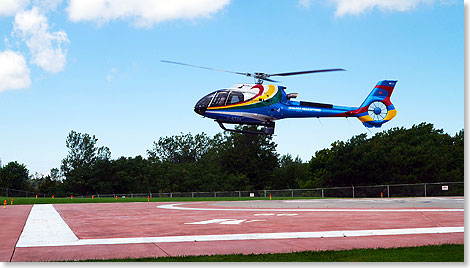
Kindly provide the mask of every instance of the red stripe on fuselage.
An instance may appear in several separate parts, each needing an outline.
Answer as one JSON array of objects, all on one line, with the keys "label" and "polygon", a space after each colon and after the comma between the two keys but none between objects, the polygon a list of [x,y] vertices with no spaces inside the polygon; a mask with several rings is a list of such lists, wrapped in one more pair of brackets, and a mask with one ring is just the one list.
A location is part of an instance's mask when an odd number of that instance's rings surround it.
[{"label": "red stripe on fuselage", "polygon": [[390,100],[390,95],[388,96],[382,101],[387,107],[392,104]]},{"label": "red stripe on fuselage", "polygon": [[250,100],[254,99],[258,97],[262,94],[264,90],[264,86],[260,84],[256,84],[256,85],[252,87],[252,89],[254,88],[258,88],[259,90],[258,94],[254,97],[251,99]]},{"label": "red stripe on fuselage", "polygon": [[387,90],[388,94],[389,92],[388,96],[390,96],[392,94],[394,87],[390,86],[380,85],[376,85],[375,88],[377,88]]}]

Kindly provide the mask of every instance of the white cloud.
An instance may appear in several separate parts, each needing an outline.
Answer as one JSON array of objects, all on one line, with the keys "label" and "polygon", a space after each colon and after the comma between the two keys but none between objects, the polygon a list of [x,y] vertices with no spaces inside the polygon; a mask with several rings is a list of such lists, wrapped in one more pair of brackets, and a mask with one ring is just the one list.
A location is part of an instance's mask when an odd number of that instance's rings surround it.
[{"label": "white cloud", "polygon": [[299,0],[298,3],[298,7],[302,8],[309,9],[311,5],[311,1],[309,0]]},{"label": "white cloud", "polygon": [[34,6],[31,10],[20,12],[16,14],[13,24],[14,28],[14,35],[18,36],[25,42],[31,53],[33,63],[39,66],[48,72],[55,73],[62,71],[65,67],[67,51],[62,49],[61,45],[69,42],[67,35],[64,31],[50,32],[48,21],[45,15],[40,12],[38,7]]},{"label": "white cloud", "polygon": [[219,11],[229,4],[230,0],[133,0],[70,0],[69,5],[67,8],[69,19],[74,22],[85,21],[93,21],[101,24],[102,23],[118,19],[131,19],[134,25],[138,27],[149,27],[155,24],[166,20],[183,19],[192,19],[204,17],[208,17],[214,13]]},{"label": "white cloud", "polygon": [[30,71],[27,66],[24,56],[16,52],[9,50],[5,50],[7,51],[0,52],[0,92],[7,90],[19,89],[23,88],[27,88],[31,85],[30,75]]},{"label": "white cloud", "polygon": [[18,12],[23,10],[30,4],[30,0],[1,0],[0,3],[0,16],[12,16],[16,14]]},{"label": "white cloud", "polygon": [[53,11],[57,10],[58,5],[61,4],[62,0],[33,0],[33,6],[39,7],[42,10],[48,12],[46,11]]},{"label": "white cloud", "polygon": [[332,0],[337,6],[335,16],[340,17],[348,14],[353,15],[357,15],[375,8],[377,8],[382,11],[408,11],[416,8],[419,4],[424,3],[430,4],[434,2],[434,0]]},{"label": "white cloud", "polygon": [[111,68],[106,76],[106,80],[109,82],[113,82],[112,81],[117,73],[117,70],[115,68]]}]

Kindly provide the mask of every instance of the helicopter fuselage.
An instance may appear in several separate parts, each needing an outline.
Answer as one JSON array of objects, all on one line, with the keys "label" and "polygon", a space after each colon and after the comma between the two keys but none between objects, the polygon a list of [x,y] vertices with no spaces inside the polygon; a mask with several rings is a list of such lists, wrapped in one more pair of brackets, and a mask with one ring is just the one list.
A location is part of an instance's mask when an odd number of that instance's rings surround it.
[{"label": "helicopter fuselage", "polygon": [[[286,118],[331,117],[356,117],[367,127],[379,127],[396,116],[396,110],[390,100],[391,95],[397,81],[393,80],[384,80],[379,82],[365,100],[359,107],[349,107],[303,101],[292,101],[291,99],[297,97],[297,93],[286,94],[285,87],[273,85],[262,85],[263,81],[276,83],[280,82],[270,79],[276,76],[282,77],[318,73],[346,71],[342,68],[307,70],[303,71],[276,73],[270,73],[256,72],[252,73],[244,72],[237,72],[171,61],[162,60],[162,62],[240,75],[254,78],[257,84],[237,84],[230,88],[218,90],[207,95],[197,102],[194,108],[195,112],[205,117],[211,118],[218,122],[221,128],[228,131],[244,133],[272,135],[274,131],[275,121]],[[237,129],[225,129],[224,123],[244,125],[264,125],[263,132]]]},{"label": "helicopter fuselage", "polygon": [[[286,118],[333,117],[357,117],[363,122],[366,127],[379,127],[384,123],[390,120],[396,115],[396,111],[389,99],[395,85],[396,81],[392,81],[384,80],[379,82],[363,104],[359,107],[350,107],[303,101],[296,101],[290,100],[298,94],[286,94],[284,86],[253,84],[237,84],[230,88],[218,90],[205,96],[198,102],[194,108],[195,112],[205,117],[211,118],[215,120],[219,123],[242,124],[272,126],[272,133],[274,130],[274,121]],[[378,102],[372,107],[370,107],[373,102]],[[271,134],[269,129],[267,134]]]}]

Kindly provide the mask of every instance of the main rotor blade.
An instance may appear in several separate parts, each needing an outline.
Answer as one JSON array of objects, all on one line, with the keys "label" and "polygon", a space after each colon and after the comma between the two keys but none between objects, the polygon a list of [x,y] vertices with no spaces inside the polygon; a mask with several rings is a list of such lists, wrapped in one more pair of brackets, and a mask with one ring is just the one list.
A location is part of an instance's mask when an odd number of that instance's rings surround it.
[{"label": "main rotor blade", "polygon": [[269,74],[269,76],[285,76],[296,75],[303,74],[314,73],[323,72],[340,71],[346,71],[345,69],[337,68],[335,69],[331,69],[313,70],[307,71],[291,72],[285,73]]},{"label": "main rotor blade", "polygon": [[260,78],[260,79],[272,82],[276,83],[280,83],[281,82],[277,81],[267,78]]},{"label": "main rotor blade", "polygon": [[161,62],[175,64],[187,66],[199,68],[211,70],[225,72],[237,74],[248,76],[251,76],[251,74],[247,73],[236,72],[224,70],[212,68],[200,66],[183,63],[170,61],[165,60],[161,60]]}]

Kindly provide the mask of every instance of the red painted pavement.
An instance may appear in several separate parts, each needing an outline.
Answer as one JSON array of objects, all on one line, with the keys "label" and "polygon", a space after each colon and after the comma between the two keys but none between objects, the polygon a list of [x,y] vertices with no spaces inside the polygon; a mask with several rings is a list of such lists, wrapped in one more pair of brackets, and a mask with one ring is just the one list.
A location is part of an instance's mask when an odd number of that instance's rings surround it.
[{"label": "red painted pavement", "polygon": [[[77,204],[72,206],[68,204],[53,205],[74,232],[79,239],[143,237],[195,235],[258,233],[351,230],[385,229],[438,227],[443,226],[450,227],[463,226],[463,212],[452,212],[453,217],[449,217],[449,212],[293,212],[271,211],[197,211],[158,209],[156,203],[123,203],[119,204],[109,203],[95,204],[91,208],[89,204]],[[192,225],[184,224],[203,221],[212,219],[265,220],[233,225],[218,224]],[[208,206],[212,201],[196,204],[184,204],[183,207],[203,207],[218,208],[214,206]],[[299,214],[294,216],[254,216],[254,214],[266,214]],[[226,206],[222,209],[231,209]]]},{"label": "red painted pavement", "polygon": [[[101,204],[59,204],[53,205],[79,239],[150,237],[202,235],[293,232],[305,232],[351,230],[390,229],[464,226],[464,212],[319,212],[297,211],[290,212],[274,211],[206,211],[175,210],[156,208],[165,203],[105,203]],[[260,240],[155,243],[111,245],[16,248],[12,261],[38,261],[121,258],[130,257],[150,257],[192,255],[271,253],[311,250],[343,250],[341,249],[411,246],[448,243],[464,243],[464,233],[453,233],[449,234],[440,234],[323,238],[282,239]],[[200,225],[185,224],[214,219],[247,220],[239,224],[222,224],[216,223]],[[198,202],[196,203],[182,203],[181,207],[217,208],[213,202]],[[3,261],[9,261],[15,241],[8,244],[10,255]],[[16,234],[11,240],[17,239],[22,227],[17,227]],[[256,216],[256,214],[272,213],[276,215]],[[298,214],[291,216],[278,214]],[[20,226],[24,225],[25,215]],[[0,239],[5,236],[2,230]],[[233,209],[230,207],[219,207],[225,209]],[[251,222],[249,220],[264,220]]]},{"label": "red painted pavement", "polygon": [[114,245],[86,245],[74,247],[69,246],[57,247],[43,247],[21,248],[16,248],[15,253],[12,259],[13,262],[62,261],[75,260],[98,259],[124,258],[131,257],[135,258],[144,257],[159,257],[168,256],[156,245],[152,243],[145,244],[136,244]]},{"label": "red painted pavement", "polygon": [[9,262],[12,256],[17,242],[22,231],[30,211],[33,205],[16,205],[12,206],[8,205],[4,210],[2,205],[0,209],[0,251],[0,262]]}]

